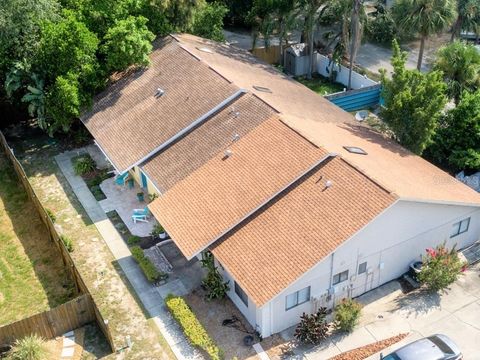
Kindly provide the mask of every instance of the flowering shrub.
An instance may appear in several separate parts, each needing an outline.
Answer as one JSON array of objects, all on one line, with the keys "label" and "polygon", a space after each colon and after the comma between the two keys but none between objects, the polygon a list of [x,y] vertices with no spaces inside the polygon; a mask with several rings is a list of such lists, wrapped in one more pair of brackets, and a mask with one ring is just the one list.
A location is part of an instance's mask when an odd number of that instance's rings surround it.
[{"label": "flowering shrub", "polygon": [[467,264],[459,259],[455,246],[451,250],[447,249],[445,243],[434,248],[430,248],[426,249],[426,254],[422,257],[423,265],[422,269],[418,275],[418,278],[421,283],[426,285],[430,290],[435,291],[443,290],[456,281],[459,275],[466,270],[466,266]]},{"label": "flowering shrub", "polygon": [[337,329],[347,332],[351,332],[357,324],[361,314],[362,305],[354,300],[350,299],[343,299],[340,304],[336,306],[335,311],[335,325]]}]

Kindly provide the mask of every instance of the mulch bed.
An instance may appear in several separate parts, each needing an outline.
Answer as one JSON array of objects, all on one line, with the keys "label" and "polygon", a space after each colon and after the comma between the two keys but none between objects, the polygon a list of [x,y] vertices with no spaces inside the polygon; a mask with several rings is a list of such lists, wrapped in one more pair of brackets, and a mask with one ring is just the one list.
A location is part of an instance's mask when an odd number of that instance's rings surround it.
[{"label": "mulch bed", "polygon": [[409,333],[403,333],[384,340],[380,341],[358,348],[351,350],[335,356],[328,360],[363,360],[372,355],[404,339]]}]

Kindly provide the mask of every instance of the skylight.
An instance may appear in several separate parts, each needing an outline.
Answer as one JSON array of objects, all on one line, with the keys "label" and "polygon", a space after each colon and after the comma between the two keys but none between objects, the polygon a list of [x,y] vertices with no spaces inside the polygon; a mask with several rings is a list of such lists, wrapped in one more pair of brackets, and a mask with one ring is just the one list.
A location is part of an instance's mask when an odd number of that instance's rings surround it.
[{"label": "skylight", "polygon": [[271,89],[270,89],[266,87],[255,85],[253,85],[253,88],[258,91],[270,93],[272,93]]},{"label": "skylight", "polygon": [[351,153],[363,155],[367,155],[367,152],[363,150],[363,149],[359,147],[349,146],[343,146],[344,149]]},{"label": "skylight", "polygon": [[204,52],[208,53],[212,53],[214,52],[210,49],[206,47],[197,47],[198,50]]}]

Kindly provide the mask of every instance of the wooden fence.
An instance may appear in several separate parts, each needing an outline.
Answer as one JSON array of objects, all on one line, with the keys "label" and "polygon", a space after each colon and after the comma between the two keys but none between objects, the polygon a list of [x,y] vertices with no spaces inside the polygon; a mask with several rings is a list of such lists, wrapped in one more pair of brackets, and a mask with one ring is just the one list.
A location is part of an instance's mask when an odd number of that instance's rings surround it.
[{"label": "wooden fence", "polygon": [[52,309],[32,316],[4,326],[0,328],[0,344],[7,344],[11,343],[15,340],[34,333],[46,339],[50,339],[82,326],[95,320],[95,314],[93,302],[89,294],[84,294],[66,303],[60,305]]},{"label": "wooden fence", "polygon": [[276,45],[278,46],[270,46],[266,48],[264,47],[255,48],[252,50],[252,54],[257,57],[270,64],[277,64],[279,63],[280,55],[280,46]]},{"label": "wooden fence", "polygon": [[[92,305],[95,320],[105,336],[112,350],[115,351],[114,343],[108,325],[108,321],[105,321],[99,311],[89,291],[75,265],[75,264],[56,229],[53,222],[38,198],[28,179],[28,178],[22,166],[9,146],[2,132],[0,132],[0,145],[11,162],[14,169],[24,188],[30,199],[33,203],[40,217],[46,226],[49,232],[50,238],[57,248],[65,266],[69,271],[74,282],[77,294],[84,294],[88,295]],[[51,310],[53,312],[56,308]]]}]

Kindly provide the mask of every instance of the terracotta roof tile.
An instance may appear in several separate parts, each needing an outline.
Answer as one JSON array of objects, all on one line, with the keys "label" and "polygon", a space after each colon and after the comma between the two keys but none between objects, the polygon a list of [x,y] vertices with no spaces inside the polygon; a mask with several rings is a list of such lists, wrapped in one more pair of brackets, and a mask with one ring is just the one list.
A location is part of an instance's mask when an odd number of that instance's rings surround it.
[{"label": "terracotta roof tile", "polygon": [[151,212],[165,228],[185,256],[191,258],[207,246],[216,238],[268,199],[274,194],[304,172],[327,153],[323,150],[318,148],[293,131],[275,116],[257,127],[229,148],[232,152],[231,157],[225,158],[223,152],[217,155],[192,174],[180,182],[150,205]]},{"label": "terracotta roof tile", "polygon": [[142,169],[162,193],[166,191],[193,172],[220,152],[224,151],[233,141],[235,134],[242,138],[254,128],[275,114],[273,109],[251,94],[245,94],[214,115],[194,130],[167,148],[163,150],[149,160],[143,165]]},{"label": "terracotta roof tile", "polygon": [[[151,65],[146,69],[139,70],[114,84],[96,98],[93,109],[81,118],[84,123],[116,167],[122,171],[149,154],[153,150],[233,94],[239,89],[230,83],[181,47],[176,41],[169,37],[156,44],[151,56]],[[154,96],[159,87],[166,92],[160,97]]]},{"label": "terracotta roof tile", "polygon": [[[301,84],[280,73],[270,66],[255,58],[247,51],[223,44],[217,43],[186,34],[181,34],[176,36],[183,45],[220,73],[237,85],[253,92],[280,112],[281,118],[290,126],[319,146],[331,152],[337,152],[346,158],[363,172],[403,198],[425,201],[433,201],[464,204],[480,204],[480,195],[448,174],[420,157],[413,154],[390,140],[386,139],[354,121],[353,116],[339,108]],[[360,146],[368,152],[367,156],[350,154],[342,146]],[[254,84],[269,88],[271,92],[262,92],[254,89]],[[209,48],[211,53],[199,51],[203,47]]]},{"label": "terracotta roof tile", "polygon": [[[271,299],[320,261],[372,220],[395,201],[396,197],[373,182],[342,159],[337,157],[326,161],[304,177],[269,206],[261,210],[250,219],[219,241],[212,245],[213,254],[235,279],[257,306],[261,306]],[[334,184],[326,189],[325,184],[328,179]]]}]

